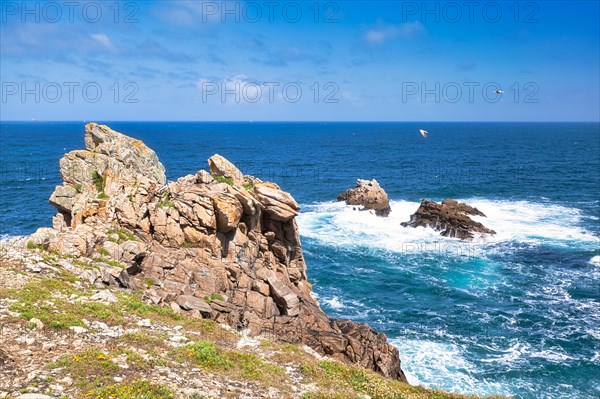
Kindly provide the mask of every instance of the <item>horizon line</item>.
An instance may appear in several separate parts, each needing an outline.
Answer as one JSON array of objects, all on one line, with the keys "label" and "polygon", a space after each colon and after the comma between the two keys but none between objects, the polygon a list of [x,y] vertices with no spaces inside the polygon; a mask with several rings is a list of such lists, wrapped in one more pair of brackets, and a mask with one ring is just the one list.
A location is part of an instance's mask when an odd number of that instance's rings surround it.
[{"label": "horizon line", "polygon": [[600,120],[560,120],[556,121],[538,120],[515,120],[511,121],[497,120],[482,121],[474,120],[466,120],[462,121],[452,120],[438,120],[434,121],[414,120],[353,120],[349,121],[345,120],[260,120],[256,121],[252,120],[129,120],[113,119],[81,120],[22,120],[18,119],[12,120],[0,120],[0,124],[5,123],[38,123],[59,122],[82,123],[95,123],[99,120],[106,122],[150,123],[600,123]]}]

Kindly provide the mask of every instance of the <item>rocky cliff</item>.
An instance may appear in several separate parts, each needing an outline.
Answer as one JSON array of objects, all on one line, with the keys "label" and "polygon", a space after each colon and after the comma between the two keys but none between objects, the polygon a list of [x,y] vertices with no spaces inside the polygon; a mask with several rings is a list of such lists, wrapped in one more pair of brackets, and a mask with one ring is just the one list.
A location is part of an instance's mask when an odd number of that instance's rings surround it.
[{"label": "rocky cliff", "polygon": [[164,168],[155,153],[142,142],[118,133],[105,126],[92,123],[85,127],[85,150],[69,152],[60,160],[60,170],[64,184],[56,188],[49,201],[58,209],[51,229],[40,229],[31,238],[35,245],[63,254],[91,258],[101,267],[102,273],[87,272],[86,278],[96,284],[111,284],[144,291],[148,301],[158,304],[164,303],[179,312],[220,322],[237,329],[285,342],[306,344],[319,353],[349,363],[356,363],[389,377],[406,381],[401,369],[398,350],[388,343],[385,334],[376,332],[367,325],[346,320],[329,318],[312,296],[295,217],[300,209],[293,197],[275,184],[245,174],[223,157],[215,155],[209,159],[210,174],[203,170],[166,184]]}]

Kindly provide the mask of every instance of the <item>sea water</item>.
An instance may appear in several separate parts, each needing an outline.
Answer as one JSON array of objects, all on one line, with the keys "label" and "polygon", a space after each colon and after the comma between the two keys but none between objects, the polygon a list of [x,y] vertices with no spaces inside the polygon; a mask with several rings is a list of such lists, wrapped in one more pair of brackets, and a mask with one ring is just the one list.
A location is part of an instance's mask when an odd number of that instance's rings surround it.
[{"label": "sea water", "polygon": [[[106,122],[114,129],[145,141],[159,155],[171,180],[207,167],[206,158],[217,152],[235,163],[245,173],[276,182],[303,206],[298,220],[309,277],[320,304],[329,315],[365,322],[384,332],[399,349],[403,366],[411,383],[467,394],[503,394],[523,398],[596,398],[600,396],[600,127],[598,123],[240,123]],[[83,148],[84,122],[0,123],[0,236],[31,234],[39,226],[50,226],[54,210],[47,201],[55,186],[61,183],[57,161],[68,151]],[[475,218],[498,234],[467,241],[446,238],[429,229],[401,227],[424,198],[437,201],[450,197],[469,203],[488,216]],[[385,219],[336,202],[336,194],[354,185],[356,178],[377,179],[390,196],[392,213]],[[420,128],[430,131],[426,140],[418,134]]]}]

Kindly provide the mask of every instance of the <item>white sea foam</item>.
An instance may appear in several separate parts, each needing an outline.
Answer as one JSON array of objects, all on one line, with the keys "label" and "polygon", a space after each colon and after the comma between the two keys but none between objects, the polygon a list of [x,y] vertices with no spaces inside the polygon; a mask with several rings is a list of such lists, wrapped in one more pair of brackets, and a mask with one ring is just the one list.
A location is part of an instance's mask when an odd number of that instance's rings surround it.
[{"label": "white sea foam", "polygon": [[499,350],[495,349],[498,353],[498,355],[488,357],[480,360],[483,362],[488,363],[499,363],[509,365],[514,363],[525,356],[525,354],[530,352],[530,347],[528,344],[519,342],[518,341],[508,348],[504,350]]},{"label": "white sea foam", "polygon": [[564,246],[579,243],[585,245],[598,245],[600,238],[578,225],[582,219],[582,215],[579,209],[553,204],[519,201],[470,199],[465,201],[482,211],[488,217],[473,217],[473,219],[482,223],[498,233],[491,239],[498,242],[507,241],[535,243],[548,242]]},{"label": "white sea foam", "polygon": [[333,298],[327,299],[323,299],[322,302],[327,304],[327,305],[333,309],[337,309],[338,310],[344,308],[344,304],[339,300],[339,298],[334,296]]},{"label": "white sea foam", "polygon": [[[521,201],[488,200],[476,199],[461,200],[483,211],[488,217],[473,218],[496,231],[496,235],[476,238],[472,243],[444,237],[432,229],[402,227],[400,223],[408,220],[420,203],[405,201],[391,201],[392,211],[389,218],[380,218],[369,212],[359,212],[342,203],[330,202],[304,206],[298,220],[302,236],[320,245],[350,253],[362,254],[366,252],[381,258],[416,255],[437,262],[441,272],[445,267],[444,257],[476,257],[484,260],[476,270],[452,268],[455,273],[426,276],[431,279],[456,279],[449,282],[457,289],[464,289],[471,295],[486,294],[481,288],[503,289],[503,282],[496,271],[498,264],[497,258],[488,255],[513,251],[517,248],[534,248],[540,245],[595,250],[600,243],[600,238],[581,226],[586,220],[578,209],[548,203]],[[487,346],[479,342],[470,342],[463,337],[453,337],[442,329],[433,330],[433,341],[398,338],[391,341],[400,349],[403,368],[411,384],[439,388],[459,393],[486,395],[510,395],[515,386],[507,382],[487,381],[484,375],[488,367],[511,367],[521,362],[527,363],[536,357],[559,365],[581,359],[559,347],[534,346],[526,341],[515,341],[501,347],[491,343]],[[584,313],[587,322],[576,323],[593,338],[598,338],[595,321],[600,313],[598,302],[573,298],[570,293],[571,282],[581,273],[591,279],[600,269],[592,266],[592,274],[588,269],[557,271],[550,280],[540,281],[540,286],[533,287],[519,301],[536,306],[546,306],[551,303],[572,304]],[[338,313],[367,313],[368,305],[359,306],[342,292],[337,291],[321,295],[322,302]],[[469,360],[470,349],[463,345],[478,345],[488,353],[485,359]],[[517,314],[497,316],[506,319],[505,327],[517,329]],[[548,314],[559,319],[570,316],[560,307],[550,307],[549,312],[563,312],[556,315]],[[600,255],[593,257],[589,262],[600,265]],[[565,340],[572,335],[573,329],[566,329]],[[457,270],[470,277],[464,282]],[[524,266],[514,263],[515,271]],[[393,261],[392,263],[402,265],[406,263]],[[593,361],[600,361],[596,355]]]},{"label": "white sea foam", "polygon": [[442,343],[430,341],[395,339],[390,341],[399,349],[403,369],[407,375],[410,384],[439,388],[457,393],[472,394],[495,394],[510,395],[509,389],[501,384],[482,380],[473,376],[477,371],[476,367],[463,356],[463,349],[452,343]]},{"label": "white sea foam", "polygon": [[482,211],[487,217],[472,217],[495,231],[496,235],[479,237],[472,241],[464,241],[440,236],[434,229],[402,227],[400,223],[408,220],[418,207],[420,203],[407,201],[391,201],[392,212],[388,218],[377,217],[371,212],[359,212],[341,202],[329,202],[303,206],[303,211],[298,218],[301,234],[306,237],[317,240],[324,245],[346,249],[365,247],[409,255],[415,253],[433,253],[451,256],[478,256],[505,243],[523,243],[527,245],[538,245],[543,243],[559,246],[577,246],[583,248],[596,248],[600,242],[600,238],[578,225],[582,217],[580,210],[557,205],[522,201],[467,199],[466,202]]},{"label": "white sea foam", "polygon": [[0,241],[5,242],[7,242],[11,240],[16,238],[20,238],[22,236],[18,236],[6,234],[1,234],[0,237]]}]

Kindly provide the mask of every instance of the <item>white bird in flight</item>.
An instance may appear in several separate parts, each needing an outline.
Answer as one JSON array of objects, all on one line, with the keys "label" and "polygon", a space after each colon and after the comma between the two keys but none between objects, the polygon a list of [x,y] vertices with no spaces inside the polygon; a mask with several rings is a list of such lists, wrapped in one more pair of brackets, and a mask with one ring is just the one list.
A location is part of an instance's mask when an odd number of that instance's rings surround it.
[{"label": "white bird in flight", "polygon": [[504,92],[504,91],[499,89],[494,91],[496,92],[494,93],[499,94],[503,94]]},{"label": "white bird in flight", "polygon": [[419,131],[421,135],[425,138],[427,137],[428,132],[422,129],[419,130]]}]

